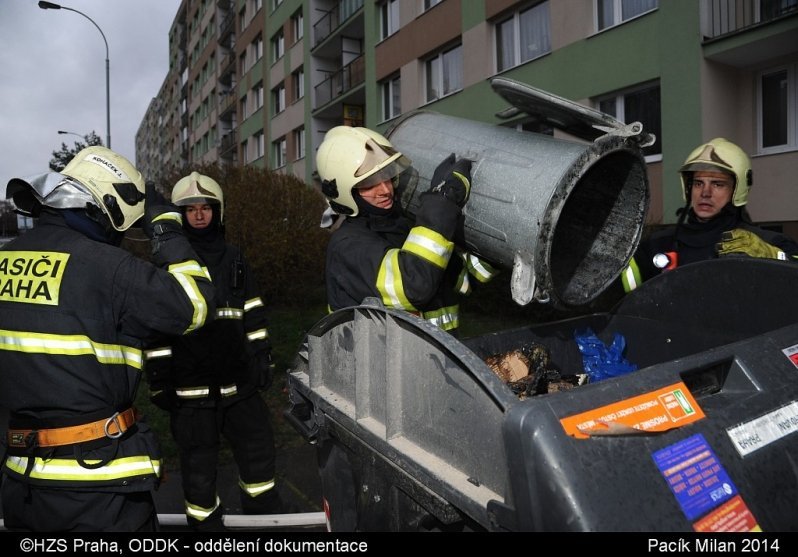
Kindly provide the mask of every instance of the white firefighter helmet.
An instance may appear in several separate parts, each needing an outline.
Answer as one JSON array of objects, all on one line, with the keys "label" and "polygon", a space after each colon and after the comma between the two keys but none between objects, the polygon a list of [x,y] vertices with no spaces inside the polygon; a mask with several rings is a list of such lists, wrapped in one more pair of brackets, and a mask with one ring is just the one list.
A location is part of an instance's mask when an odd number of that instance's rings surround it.
[{"label": "white firefighter helmet", "polygon": [[338,126],[328,131],[317,152],[316,159],[317,169],[322,182],[322,193],[326,196],[331,207],[338,213],[350,216],[358,215],[359,210],[353,196],[353,189],[369,187],[386,180],[393,180],[412,165],[410,160],[395,149],[388,139],[370,129],[360,127]]},{"label": "white firefighter helmet", "polygon": [[720,171],[732,175],[735,180],[732,202],[735,207],[744,206],[747,202],[748,193],[752,184],[752,175],[751,162],[747,154],[737,145],[723,138],[715,138],[693,150],[687,158],[679,171],[685,203],[689,198],[690,181],[694,171]]},{"label": "white firefighter helmet", "polygon": [[89,204],[98,207],[108,219],[112,227],[118,231],[125,231],[144,214],[145,184],[141,173],[123,156],[103,146],[90,146],[78,152],[60,173],[51,172],[23,179],[15,178],[8,182],[7,197],[13,198],[15,205],[24,213],[36,216],[37,207],[41,205],[58,209],[78,208],[83,209]]},{"label": "white firefighter helmet", "polygon": [[218,204],[220,207],[219,224],[223,224],[224,220],[224,197],[222,189],[219,185],[213,178],[199,173],[195,171],[179,180],[173,187],[171,200],[174,205],[182,207],[194,204]]}]

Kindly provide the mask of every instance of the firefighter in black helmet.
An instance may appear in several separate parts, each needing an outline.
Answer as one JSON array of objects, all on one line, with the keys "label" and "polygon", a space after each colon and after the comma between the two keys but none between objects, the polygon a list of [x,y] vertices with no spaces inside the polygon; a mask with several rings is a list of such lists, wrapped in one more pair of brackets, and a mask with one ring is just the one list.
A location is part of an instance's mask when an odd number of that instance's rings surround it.
[{"label": "firefighter in black helmet", "polygon": [[179,448],[185,508],[188,523],[195,530],[213,531],[222,529],[223,506],[217,494],[216,481],[220,433],[229,441],[238,469],[242,511],[251,514],[272,514],[282,511],[282,503],[275,486],[275,447],[268,409],[259,393],[270,386],[274,369],[268,332],[266,311],[258,290],[257,279],[238,248],[226,242],[224,232],[224,197],[220,185],[209,176],[194,172],[176,182],[172,192],[172,200],[182,211],[185,232],[216,287],[216,312],[214,321],[192,334],[174,338],[145,351],[146,365],[153,402],[170,411],[172,434]]},{"label": "firefighter in black helmet", "polygon": [[329,307],[333,310],[362,303],[363,299],[370,296],[379,298],[386,306],[410,311],[448,331],[455,332],[459,324],[459,295],[470,292],[469,275],[482,282],[489,280],[497,273],[490,265],[455,245],[455,238],[471,188],[471,161],[451,155],[438,166],[433,175],[428,192],[422,195],[421,205],[414,224],[404,217],[399,206],[397,193],[399,177],[409,169],[412,163],[383,136],[367,128],[338,126],[328,132],[318,150],[316,160],[322,188],[332,210],[346,218],[331,237],[327,251],[326,282]]},{"label": "firefighter in black helmet", "polygon": [[[158,528],[151,491],[159,482],[161,459],[155,435],[131,408],[142,372],[144,342],[156,334],[183,334],[202,326],[208,313],[213,311],[213,287],[181,229],[179,211],[165,203],[128,160],[107,148],[96,146],[81,150],[62,171],[9,181],[7,193],[21,213],[38,218],[35,227],[0,249],[0,405],[10,411],[2,492],[4,523],[8,529],[39,531],[132,531]],[[154,266],[117,247],[125,231],[143,216],[143,228],[153,241]]]},{"label": "firefighter in black helmet", "polygon": [[742,256],[798,262],[798,244],[786,236],[754,226],[745,208],[749,191],[752,186],[752,172],[750,159],[739,146],[723,138],[716,138],[699,146],[690,153],[679,171],[681,188],[685,206],[680,213],[677,225],[654,233],[640,245],[635,255],[621,275],[621,281],[625,291],[630,292],[643,282],[664,271],[695,262],[726,256]]}]

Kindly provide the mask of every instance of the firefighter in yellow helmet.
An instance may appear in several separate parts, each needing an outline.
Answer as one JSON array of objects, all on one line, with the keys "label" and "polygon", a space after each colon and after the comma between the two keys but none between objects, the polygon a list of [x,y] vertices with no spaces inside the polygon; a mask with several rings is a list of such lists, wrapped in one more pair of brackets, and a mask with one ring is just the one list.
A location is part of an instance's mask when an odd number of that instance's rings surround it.
[{"label": "firefighter in yellow helmet", "polygon": [[[152,530],[158,527],[151,491],[159,482],[161,459],[155,435],[132,408],[142,371],[144,341],[157,334],[180,335],[201,327],[214,308],[213,287],[181,229],[179,213],[163,199],[128,160],[107,148],[96,146],[81,150],[60,173],[50,172],[24,179],[12,179],[7,186],[7,197],[13,200],[19,212],[37,219],[34,228],[1,248],[0,257],[0,405],[10,413],[3,470],[2,499],[5,527],[14,530],[47,531],[125,531]],[[117,247],[124,232],[140,220],[153,243],[153,265]]]},{"label": "firefighter in yellow helmet", "polygon": [[481,281],[489,280],[496,272],[486,263],[455,246],[455,238],[471,188],[471,161],[451,155],[440,164],[434,172],[428,192],[422,195],[415,222],[411,222],[402,214],[398,192],[400,179],[412,173],[410,160],[395,149],[388,139],[367,128],[338,126],[328,132],[318,150],[316,161],[323,192],[332,210],[346,218],[333,234],[328,245],[326,264],[326,283],[329,309],[333,310],[360,304],[367,297],[377,297],[387,306],[412,312],[450,332],[459,326],[458,297],[470,291],[469,274]]},{"label": "firefighter in yellow helmet", "polygon": [[753,184],[750,159],[739,146],[723,138],[716,138],[693,149],[679,170],[681,189],[685,205],[680,213],[677,225],[654,233],[640,245],[634,257],[622,274],[621,279],[625,292],[629,292],[646,280],[664,271],[695,262],[726,256],[743,256],[792,261],[798,261],[798,244],[786,236],[754,226],[745,208],[749,191]]},{"label": "firefighter in yellow helmet", "polygon": [[223,529],[223,509],[216,486],[220,434],[230,443],[238,471],[242,510],[248,514],[270,514],[282,512],[282,503],[275,484],[275,446],[268,410],[260,392],[271,385],[273,368],[266,310],[259,291],[257,278],[238,247],[226,242],[224,232],[224,194],[218,183],[209,176],[193,172],[178,181],[172,191],[172,201],[182,212],[184,230],[202,265],[210,274],[216,290],[216,312],[214,321],[190,335],[171,337],[144,352],[153,402],[170,412],[171,430],[179,450],[187,523],[197,531],[214,531]]}]

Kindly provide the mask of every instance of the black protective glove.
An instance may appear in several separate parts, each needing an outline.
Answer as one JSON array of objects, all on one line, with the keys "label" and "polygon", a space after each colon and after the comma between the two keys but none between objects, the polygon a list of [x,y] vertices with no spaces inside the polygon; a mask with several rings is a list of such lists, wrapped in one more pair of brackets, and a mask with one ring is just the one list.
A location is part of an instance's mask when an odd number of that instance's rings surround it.
[{"label": "black protective glove", "polygon": [[267,391],[273,382],[275,369],[276,367],[272,358],[271,351],[267,350],[262,350],[253,356],[252,361],[254,368],[254,376],[257,389],[261,391]]},{"label": "black protective glove", "polygon": [[147,182],[145,186],[145,210],[142,228],[146,235],[153,240],[165,240],[177,234],[182,234],[182,217],[178,208],[172,204],[166,201],[162,194],[157,190],[153,182]]},{"label": "black protective glove", "polygon": [[471,181],[471,160],[463,158],[456,160],[456,155],[453,153],[439,164],[433,174],[429,191],[435,193],[439,193],[462,208],[467,201],[470,193]]}]

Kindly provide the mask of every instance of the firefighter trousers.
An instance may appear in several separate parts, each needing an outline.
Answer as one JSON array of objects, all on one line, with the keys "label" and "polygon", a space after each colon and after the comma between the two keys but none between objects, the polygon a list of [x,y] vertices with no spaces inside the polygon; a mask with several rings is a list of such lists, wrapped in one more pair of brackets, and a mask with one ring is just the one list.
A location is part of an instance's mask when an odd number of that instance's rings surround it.
[{"label": "firefighter trousers", "polygon": [[171,430],[179,451],[182,480],[188,523],[193,527],[201,527],[204,523],[210,530],[221,527],[222,509],[217,494],[217,471],[221,434],[229,442],[239,473],[239,488],[243,513],[249,514],[270,514],[282,511],[281,504],[275,486],[275,457],[274,438],[267,407],[261,396],[257,393],[228,405],[219,405],[202,407],[182,406],[173,411],[171,417]]},{"label": "firefighter trousers", "polygon": [[152,492],[121,492],[103,491],[101,486],[94,491],[31,486],[7,476],[3,479],[2,496],[4,525],[8,530],[42,532],[72,531],[77,532],[145,532],[159,530]]}]

